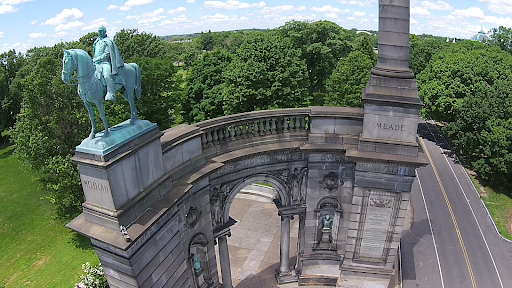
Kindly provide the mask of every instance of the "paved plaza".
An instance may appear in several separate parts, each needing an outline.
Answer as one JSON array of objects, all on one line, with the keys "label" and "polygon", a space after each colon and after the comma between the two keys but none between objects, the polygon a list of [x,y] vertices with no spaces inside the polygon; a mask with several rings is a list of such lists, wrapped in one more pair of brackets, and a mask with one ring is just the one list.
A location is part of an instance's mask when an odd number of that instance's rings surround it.
[{"label": "paved plaza", "polygon": [[[237,288],[272,288],[276,287],[285,288],[291,288],[298,287],[297,283],[278,285],[275,276],[275,270],[279,267],[280,249],[280,233],[281,221],[276,207],[269,198],[250,195],[240,193],[232,203],[230,211],[230,216],[238,221],[231,229],[233,235],[228,238],[228,243],[232,276],[233,280],[233,286]],[[299,223],[297,217],[291,222],[290,253],[290,263],[296,263],[296,258],[298,227]],[[324,287],[322,286],[308,286],[311,287]]]}]

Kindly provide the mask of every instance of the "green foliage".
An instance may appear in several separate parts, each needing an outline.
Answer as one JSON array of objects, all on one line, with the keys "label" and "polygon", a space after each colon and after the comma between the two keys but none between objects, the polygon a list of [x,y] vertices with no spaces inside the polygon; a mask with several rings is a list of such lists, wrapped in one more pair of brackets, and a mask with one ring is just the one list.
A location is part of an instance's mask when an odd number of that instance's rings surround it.
[{"label": "green foliage", "polygon": [[339,61],[331,76],[327,81],[326,86],[327,94],[324,99],[327,106],[361,107],[363,107],[361,101],[362,91],[369,79],[370,71],[375,64],[376,59],[372,59],[367,55],[359,50],[352,52],[346,57]]},{"label": "green foliage", "polygon": [[374,50],[374,42],[376,42],[376,36],[365,34],[367,33],[359,33],[356,37],[353,42],[353,51],[360,51],[370,59],[374,65],[377,63],[377,55]]},{"label": "green foliage", "polygon": [[500,28],[492,28],[490,37],[487,42],[489,44],[492,46],[495,46],[506,52],[510,54],[512,54],[512,28],[508,28],[503,26],[498,27]]},{"label": "green foliage", "polygon": [[190,123],[202,121],[224,115],[224,99],[226,87],[224,73],[233,59],[233,55],[224,50],[214,50],[216,51],[203,53],[192,65],[189,74],[186,86],[186,93],[187,97],[183,104],[184,120]]},{"label": "green foliage", "polygon": [[160,58],[165,56],[168,52],[168,47],[169,43],[160,39],[160,37],[144,32],[140,33],[137,29],[123,29],[116,33],[113,39],[116,44],[121,55],[124,60],[136,57]]},{"label": "green foliage", "polygon": [[200,49],[206,51],[212,51],[214,47],[214,39],[213,35],[211,31],[206,32],[208,33],[203,33],[202,31],[199,37]]},{"label": "green foliage", "polygon": [[411,35],[410,48],[410,55],[409,64],[410,68],[415,75],[419,75],[425,68],[429,63],[432,57],[436,54],[440,52],[449,45],[452,44],[448,43],[443,39],[431,37],[414,37],[417,35]]},{"label": "green foliage", "polygon": [[[15,80],[17,72],[22,68],[26,61],[24,56],[20,53],[17,54],[14,50],[10,50],[1,54],[0,55],[0,133],[10,128],[15,124],[16,116],[19,112],[21,107],[21,100],[22,98],[19,92],[16,88]],[[0,139],[2,139],[1,134]]]},{"label": "green foliage", "polygon": [[0,270],[0,284],[6,287],[37,287],[66,288],[73,287],[81,271],[81,265],[89,260],[93,265],[98,263],[98,259],[90,244],[90,240],[69,230],[65,225],[69,220],[56,219],[53,205],[41,196],[41,184],[33,179],[41,175],[37,172],[27,171],[20,163],[15,155],[12,155],[15,147],[11,146],[6,148],[0,148],[0,211],[0,263],[3,263]]},{"label": "green foliage", "polygon": [[[169,128],[176,123],[174,112],[175,107],[183,102],[182,98],[183,94],[181,87],[183,79],[177,72],[177,68],[174,65],[172,60],[168,58],[134,58],[129,60],[138,64],[141,70],[142,76],[142,93],[140,101],[136,101],[140,117],[158,124],[159,128],[163,130]],[[128,115],[124,120],[129,118],[129,113]]]},{"label": "green foliage", "polygon": [[83,273],[80,277],[81,281],[77,283],[75,287],[80,288],[104,288],[109,287],[102,268],[101,264],[92,265],[88,262],[82,265]]},{"label": "green foliage", "polygon": [[227,89],[223,107],[225,115],[250,111],[281,108],[287,108],[308,106],[310,98],[302,94],[307,84],[306,80],[307,72],[304,61],[300,59],[300,50],[293,48],[290,40],[270,33],[251,33],[246,36],[246,41],[238,50],[233,60],[224,73],[226,79]]},{"label": "green foliage", "polygon": [[417,78],[419,85],[419,94],[425,106],[424,111],[429,117],[445,123],[443,131],[450,139],[457,153],[473,166],[475,170],[484,180],[491,181],[499,185],[504,185],[511,182],[512,162],[511,130],[512,126],[509,120],[512,115],[511,105],[512,101],[512,56],[496,48],[478,42],[466,41],[451,45],[433,57],[431,62]]},{"label": "green foliage", "polygon": [[77,169],[69,160],[69,156],[73,153],[74,149],[87,134],[90,129],[88,117],[82,102],[76,93],[76,87],[64,85],[60,76],[61,61],[58,56],[41,58],[30,75],[22,80],[20,85],[23,92],[22,108],[12,133],[12,138],[16,146],[16,153],[22,161],[35,171],[44,172],[40,179],[49,194],[48,198],[56,205],[57,216],[66,217],[75,216],[79,213],[83,195]]},{"label": "green foliage", "polygon": [[298,21],[291,21],[276,29],[281,37],[290,38],[294,48],[301,50],[301,59],[305,60],[307,67],[309,83],[309,95],[313,97],[313,92],[323,92],[326,79],[330,76],[336,65],[340,59],[347,56],[351,51],[352,47],[351,42],[355,36],[355,32],[346,30],[335,23],[328,21],[318,21],[314,22]]},{"label": "green foliage", "polygon": [[50,202],[56,205],[56,215],[60,218],[67,219],[71,219],[80,213],[82,209],[82,204],[85,200],[81,186],[81,182],[77,166],[71,161],[72,154],[64,157],[59,155],[53,157],[48,161],[48,165],[42,170],[45,176],[40,179],[44,185],[49,195],[47,198],[51,201]]}]

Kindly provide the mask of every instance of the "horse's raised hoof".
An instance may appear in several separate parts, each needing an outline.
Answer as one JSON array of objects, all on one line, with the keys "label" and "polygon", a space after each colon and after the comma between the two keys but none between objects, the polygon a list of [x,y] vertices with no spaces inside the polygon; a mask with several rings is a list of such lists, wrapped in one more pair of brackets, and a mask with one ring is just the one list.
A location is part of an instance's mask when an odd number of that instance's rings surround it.
[{"label": "horse's raised hoof", "polygon": [[92,140],[93,139],[95,138],[95,132],[91,132],[89,135],[88,139]]}]

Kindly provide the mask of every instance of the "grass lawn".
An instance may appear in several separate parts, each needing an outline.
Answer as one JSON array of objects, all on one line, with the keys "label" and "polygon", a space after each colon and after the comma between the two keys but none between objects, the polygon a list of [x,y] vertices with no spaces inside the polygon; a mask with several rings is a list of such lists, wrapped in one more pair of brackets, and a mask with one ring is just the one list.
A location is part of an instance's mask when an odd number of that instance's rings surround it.
[{"label": "grass lawn", "polygon": [[468,173],[473,183],[477,189],[479,193],[481,198],[484,202],[495,223],[500,234],[507,239],[512,240],[511,234],[512,214],[512,200],[510,191],[505,191],[487,186],[483,186],[475,177]]},{"label": "grass lawn", "polygon": [[45,196],[39,191],[37,182],[33,180],[34,176],[22,168],[16,157],[12,156],[13,146],[5,148],[0,146],[0,287],[53,287],[74,287],[82,272],[81,265],[88,261],[95,264],[99,262],[89,240],[74,233],[64,226],[67,221],[53,219],[52,205],[46,199],[40,199]]}]

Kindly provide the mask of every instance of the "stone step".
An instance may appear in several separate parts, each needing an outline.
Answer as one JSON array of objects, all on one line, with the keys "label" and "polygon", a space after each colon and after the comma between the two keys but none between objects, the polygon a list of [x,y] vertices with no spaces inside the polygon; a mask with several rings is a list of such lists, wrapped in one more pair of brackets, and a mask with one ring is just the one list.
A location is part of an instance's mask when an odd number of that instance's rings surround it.
[{"label": "stone step", "polygon": [[240,191],[236,196],[236,198],[247,199],[256,201],[261,202],[270,202],[277,197],[277,192],[274,188],[257,184],[251,184],[240,190]]}]

